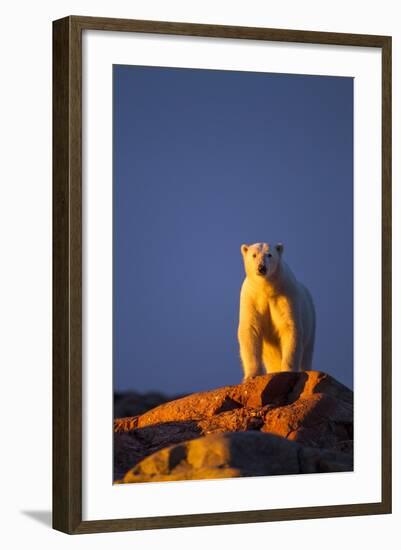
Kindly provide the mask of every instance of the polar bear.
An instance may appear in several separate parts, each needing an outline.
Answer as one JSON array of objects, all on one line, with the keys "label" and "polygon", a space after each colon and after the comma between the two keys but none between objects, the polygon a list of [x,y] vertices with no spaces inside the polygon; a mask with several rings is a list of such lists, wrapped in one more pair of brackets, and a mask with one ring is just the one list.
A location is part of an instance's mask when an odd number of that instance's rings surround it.
[{"label": "polar bear", "polygon": [[315,309],[310,292],[296,278],[286,263],[282,260],[284,246],[280,243],[273,246],[266,243],[258,243],[250,245],[242,244],[241,249],[246,275],[241,289],[238,334],[240,354],[244,372],[244,379],[268,372],[311,370],[315,333]]}]

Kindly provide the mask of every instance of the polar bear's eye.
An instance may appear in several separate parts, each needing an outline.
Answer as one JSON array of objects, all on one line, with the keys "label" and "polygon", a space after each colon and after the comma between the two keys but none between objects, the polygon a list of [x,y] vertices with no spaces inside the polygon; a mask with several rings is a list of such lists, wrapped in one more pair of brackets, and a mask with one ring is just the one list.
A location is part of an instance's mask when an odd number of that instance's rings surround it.
[{"label": "polar bear's eye", "polygon": [[256,258],[256,254],[254,252],[253,257],[254,258]]},{"label": "polar bear's eye", "polygon": [[271,255],[273,254],[269,253],[268,252],[267,257],[271,258],[273,256]]}]

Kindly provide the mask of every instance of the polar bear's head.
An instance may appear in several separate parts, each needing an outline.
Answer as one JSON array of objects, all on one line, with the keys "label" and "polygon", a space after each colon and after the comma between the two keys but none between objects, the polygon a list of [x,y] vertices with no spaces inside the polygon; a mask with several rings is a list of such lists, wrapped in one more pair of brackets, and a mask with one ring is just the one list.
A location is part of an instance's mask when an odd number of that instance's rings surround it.
[{"label": "polar bear's head", "polygon": [[280,264],[282,254],[284,248],[282,243],[271,245],[267,243],[256,243],[251,245],[243,244],[241,247],[241,252],[243,257],[245,270],[247,277],[261,277],[267,279],[271,278],[276,272]]}]

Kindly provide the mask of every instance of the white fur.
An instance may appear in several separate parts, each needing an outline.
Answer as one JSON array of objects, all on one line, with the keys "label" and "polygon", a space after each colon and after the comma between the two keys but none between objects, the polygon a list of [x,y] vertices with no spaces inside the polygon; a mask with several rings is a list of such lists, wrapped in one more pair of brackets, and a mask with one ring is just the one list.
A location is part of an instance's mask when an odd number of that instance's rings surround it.
[{"label": "white fur", "polygon": [[[269,372],[311,370],[315,333],[315,310],[312,298],[306,287],[298,282],[288,266],[282,259],[283,244],[272,246],[266,243],[259,243],[251,245],[242,245],[241,250],[243,257],[246,274],[241,290],[238,335],[241,357],[245,378]],[[258,273],[258,266],[265,266],[266,272]]]}]

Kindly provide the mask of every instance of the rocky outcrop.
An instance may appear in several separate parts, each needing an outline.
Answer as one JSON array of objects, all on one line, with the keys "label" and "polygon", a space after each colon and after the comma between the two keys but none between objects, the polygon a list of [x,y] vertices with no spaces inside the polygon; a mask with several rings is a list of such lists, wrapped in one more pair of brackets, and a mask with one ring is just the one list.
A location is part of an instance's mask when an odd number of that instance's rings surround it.
[{"label": "rocky outcrop", "polygon": [[315,370],[298,373],[282,372],[255,377],[235,386],[229,386],[191,395],[165,403],[140,415],[116,419],[114,423],[115,479],[124,482],[211,478],[352,470],[353,430],[353,392],[326,374]]},{"label": "rocky outcrop", "polygon": [[305,447],[275,435],[252,431],[215,434],[185,442],[161,450],[146,458],[126,473],[122,480],[123,483],[194,479],[207,479],[233,477],[278,475],[335,471],[347,471],[352,469],[352,457],[348,454],[328,450]]}]

